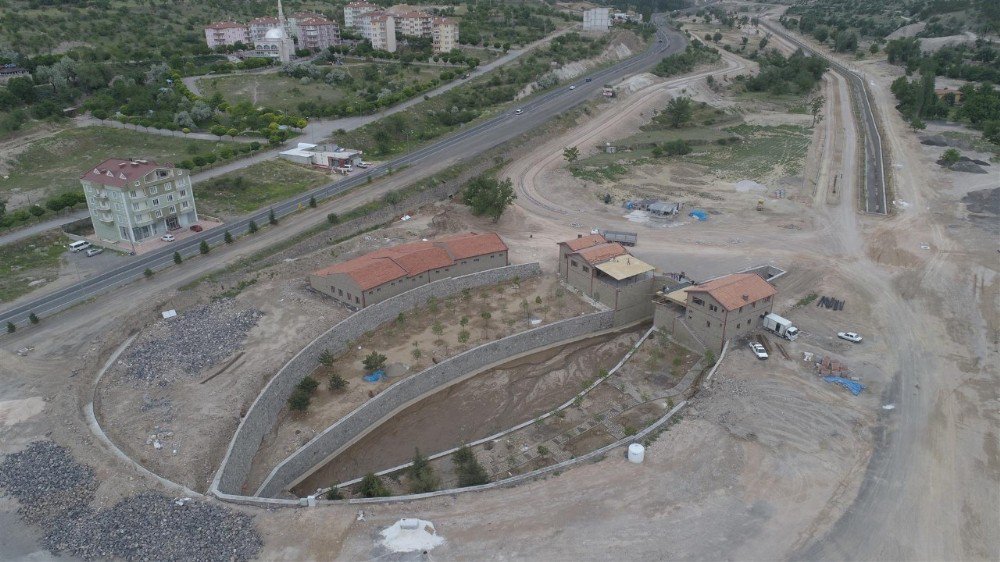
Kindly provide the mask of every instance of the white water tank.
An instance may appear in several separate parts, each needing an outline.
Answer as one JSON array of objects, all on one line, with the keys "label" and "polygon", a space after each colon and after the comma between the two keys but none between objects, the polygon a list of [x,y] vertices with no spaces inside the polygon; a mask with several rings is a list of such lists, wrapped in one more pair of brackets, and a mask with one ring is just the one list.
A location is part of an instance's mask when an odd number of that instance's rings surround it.
[{"label": "white water tank", "polygon": [[644,459],[644,446],[638,443],[634,443],[629,445],[627,455],[628,461],[637,464],[642,463]]}]

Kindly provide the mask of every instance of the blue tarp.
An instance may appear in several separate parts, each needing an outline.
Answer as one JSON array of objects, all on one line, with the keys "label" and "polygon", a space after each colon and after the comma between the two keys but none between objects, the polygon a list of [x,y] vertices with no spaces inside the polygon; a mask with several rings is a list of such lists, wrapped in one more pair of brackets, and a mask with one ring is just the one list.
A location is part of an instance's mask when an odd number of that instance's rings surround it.
[{"label": "blue tarp", "polygon": [[861,383],[840,377],[832,376],[824,376],[824,381],[838,384],[849,390],[855,396],[859,395],[865,387]]},{"label": "blue tarp", "polygon": [[368,382],[373,382],[371,383],[377,382],[385,375],[384,371],[380,369],[368,375],[363,376],[363,379]]},{"label": "blue tarp", "polygon": [[702,210],[697,209],[690,211],[689,216],[697,219],[700,221],[704,221],[708,220],[708,214]]}]

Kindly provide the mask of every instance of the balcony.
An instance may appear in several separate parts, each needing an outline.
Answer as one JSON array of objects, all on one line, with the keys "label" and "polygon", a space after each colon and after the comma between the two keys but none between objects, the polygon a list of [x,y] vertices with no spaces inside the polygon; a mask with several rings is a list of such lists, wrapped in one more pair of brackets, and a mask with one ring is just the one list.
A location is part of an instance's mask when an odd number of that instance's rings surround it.
[{"label": "balcony", "polygon": [[108,203],[96,203],[91,207],[95,210],[100,211],[110,211],[112,206]]},{"label": "balcony", "polygon": [[114,222],[114,215],[111,213],[106,213],[102,212],[97,214],[98,219],[102,222],[107,222],[109,223]]},{"label": "balcony", "polygon": [[94,191],[94,196],[98,198],[102,198],[107,199],[109,195],[108,196],[108,191],[103,189],[99,189]]}]

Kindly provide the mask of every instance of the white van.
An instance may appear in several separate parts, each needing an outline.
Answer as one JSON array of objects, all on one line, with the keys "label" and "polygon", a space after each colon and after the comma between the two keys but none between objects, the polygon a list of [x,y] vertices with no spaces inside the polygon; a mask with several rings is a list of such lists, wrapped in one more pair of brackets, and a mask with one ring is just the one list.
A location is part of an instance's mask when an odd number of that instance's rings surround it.
[{"label": "white van", "polygon": [[91,242],[84,240],[79,240],[81,241],[76,241],[69,244],[68,248],[73,252],[78,252],[87,249],[91,247]]}]

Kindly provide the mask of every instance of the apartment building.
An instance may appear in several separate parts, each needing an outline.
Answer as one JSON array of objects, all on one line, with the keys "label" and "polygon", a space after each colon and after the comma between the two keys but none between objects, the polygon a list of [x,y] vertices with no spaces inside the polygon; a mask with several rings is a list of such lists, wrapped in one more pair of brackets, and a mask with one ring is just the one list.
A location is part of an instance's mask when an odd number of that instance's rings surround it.
[{"label": "apartment building", "polygon": [[169,164],[160,164],[151,161],[134,159],[128,160],[112,158],[104,161],[82,175],[80,181],[86,195],[88,207],[96,234],[100,239],[138,243],[161,235],[171,230],[187,227],[199,221],[189,172]]},{"label": "apartment building", "polygon": [[362,15],[381,10],[378,6],[365,1],[347,3],[344,9],[344,21],[345,28],[358,29],[362,28],[362,23],[360,19]]},{"label": "apartment building", "polygon": [[438,17],[432,20],[433,53],[447,53],[459,47],[459,27],[456,21],[448,18]]},{"label": "apartment building", "polygon": [[[265,38],[269,31],[278,27],[282,23],[277,17],[259,17],[251,20],[247,25],[248,31],[251,41],[255,44],[259,43]],[[283,30],[291,37],[291,29],[290,28]]]},{"label": "apartment building", "polygon": [[212,49],[224,46],[229,46],[239,43],[246,45],[251,45],[250,33],[247,25],[231,21],[221,21],[206,26],[204,30],[207,46]]},{"label": "apartment building", "polygon": [[395,18],[396,24],[396,32],[404,36],[415,37],[431,37],[432,33],[432,16],[424,12],[418,11],[410,11],[396,14],[398,13],[388,12]]},{"label": "apartment building", "polygon": [[496,233],[478,233],[470,232],[427,241],[408,243],[378,250],[362,256],[315,271],[309,277],[310,287],[353,308],[363,308],[422,285],[445,278],[455,277],[508,265],[508,247]]},{"label": "apartment building", "polygon": [[395,17],[387,13],[379,11],[367,13],[363,15],[359,18],[362,35],[371,42],[373,49],[391,52],[395,52],[397,48],[396,41],[396,25]]},{"label": "apartment building", "polygon": [[326,49],[331,46],[340,44],[340,29],[337,23],[318,14],[306,13],[294,14],[289,21],[292,32],[297,41],[297,48],[318,51]]}]

